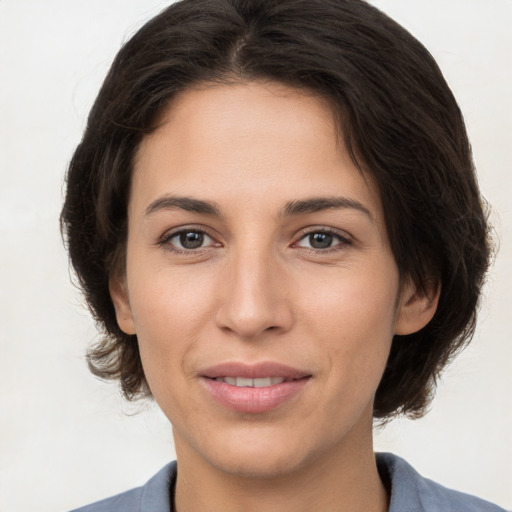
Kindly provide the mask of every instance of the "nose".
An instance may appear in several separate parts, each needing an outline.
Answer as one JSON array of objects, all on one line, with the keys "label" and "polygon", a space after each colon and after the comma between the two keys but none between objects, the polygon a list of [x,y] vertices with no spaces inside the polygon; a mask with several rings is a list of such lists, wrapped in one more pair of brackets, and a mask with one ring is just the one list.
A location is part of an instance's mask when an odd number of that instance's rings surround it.
[{"label": "nose", "polygon": [[286,283],[286,272],[276,256],[260,248],[240,251],[227,262],[225,271],[219,277],[219,285],[221,292],[221,303],[216,313],[217,326],[221,329],[235,334],[245,340],[253,340],[271,332],[275,334],[286,332],[291,328],[294,318],[290,290]]}]

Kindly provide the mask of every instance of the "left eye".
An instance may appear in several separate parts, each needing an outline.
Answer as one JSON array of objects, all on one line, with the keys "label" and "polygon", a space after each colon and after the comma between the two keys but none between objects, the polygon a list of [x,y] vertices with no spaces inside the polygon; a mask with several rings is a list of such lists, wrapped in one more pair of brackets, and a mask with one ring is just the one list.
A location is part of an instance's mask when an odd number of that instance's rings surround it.
[{"label": "left eye", "polygon": [[309,248],[317,250],[329,249],[337,245],[349,244],[349,240],[335,233],[320,231],[309,233],[302,237],[296,244],[296,246]]},{"label": "left eye", "polygon": [[205,233],[201,231],[191,230],[185,230],[174,234],[167,238],[166,243],[171,245],[181,250],[192,250],[200,248],[213,243],[213,239]]}]

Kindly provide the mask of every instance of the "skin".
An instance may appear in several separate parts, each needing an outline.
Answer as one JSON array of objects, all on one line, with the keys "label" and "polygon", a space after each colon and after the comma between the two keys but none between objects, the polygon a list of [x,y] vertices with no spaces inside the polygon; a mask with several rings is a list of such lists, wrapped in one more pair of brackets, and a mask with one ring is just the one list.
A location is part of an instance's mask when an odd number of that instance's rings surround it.
[{"label": "skin", "polygon": [[[252,82],[240,84],[199,86],[178,95],[165,113],[161,127],[143,141],[136,158],[130,201],[126,275],[111,280],[111,292],[120,326],[126,333],[137,334],[145,373],[154,397],[172,424],[179,467],[175,501],[179,512],[206,510],[239,511],[385,511],[389,499],[377,472],[372,446],[372,409],[375,392],[384,370],[393,335],[413,332],[424,326],[435,313],[436,300],[422,295],[409,284],[400,288],[399,274],[388,241],[379,194],[370,177],[359,172],[339,140],[331,110],[321,99],[276,83]],[[274,410],[255,414],[230,410],[213,399],[201,381],[200,374],[205,368],[228,361],[251,363],[275,361],[301,370],[311,376],[298,394]],[[345,205],[286,215],[284,211],[294,201],[344,197]],[[183,209],[167,198],[184,197],[213,203],[219,214]],[[175,232],[207,232],[197,250],[184,248]],[[309,234],[333,231],[325,247],[318,248]]]}]

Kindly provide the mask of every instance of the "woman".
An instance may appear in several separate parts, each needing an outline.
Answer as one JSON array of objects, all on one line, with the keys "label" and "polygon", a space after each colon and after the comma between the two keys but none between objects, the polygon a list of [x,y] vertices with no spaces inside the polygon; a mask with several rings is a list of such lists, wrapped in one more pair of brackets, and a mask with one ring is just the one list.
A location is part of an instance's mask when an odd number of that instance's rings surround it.
[{"label": "woman", "polygon": [[386,421],[398,414],[420,417],[430,402],[435,380],[447,362],[471,337],[489,252],[486,222],[461,113],[438,68],[426,50],[401,27],[365,2],[350,0],[186,0],[172,5],[143,27],[119,52],[93,108],[84,137],[69,166],[66,202],[61,216],[71,258],[93,314],[104,328],[104,339],[88,354],[92,371],[101,377],[119,379],[127,398],[153,396],[172,424],[178,463],[169,465],[143,486],[83,510],[349,510],[353,511],[444,510],[500,510],[491,504],[444,488],[422,478],[403,460],[391,455],[373,455],[372,420]]}]

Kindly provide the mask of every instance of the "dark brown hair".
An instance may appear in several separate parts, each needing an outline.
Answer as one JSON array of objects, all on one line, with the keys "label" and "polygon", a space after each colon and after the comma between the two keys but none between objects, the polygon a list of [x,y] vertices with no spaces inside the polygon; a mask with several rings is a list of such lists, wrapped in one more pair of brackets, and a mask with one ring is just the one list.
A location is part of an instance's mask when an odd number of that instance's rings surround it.
[{"label": "dark brown hair", "polygon": [[142,139],[155,129],[158,117],[177,93],[203,81],[271,80],[313,92],[329,101],[340,120],[340,130],[357,166],[372,176],[380,189],[390,243],[402,278],[411,280],[422,289],[442,288],[435,317],[425,328],[411,336],[395,336],[386,369],[376,395],[374,417],[383,420],[401,412],[415,418],[425,413],[441,370],[472,337],[481,287],[489,256],[487,227],[461,111],[430,53],[407,31],[377,9],[360,0],[184,0],[173,4],[146,24],[118,53],[91,111],[83,138],[75,152],[67,175],[67,193],[61,219],[71,261],[88,304],[102,332],[101,341],[88,352],[89,368],[101,378],[119,379],[126,398],[150,395],[138,352],[137,339],[120,331],[109,292],[109,276],[123,271],[127,226],[127,208],[134,156]]}]

